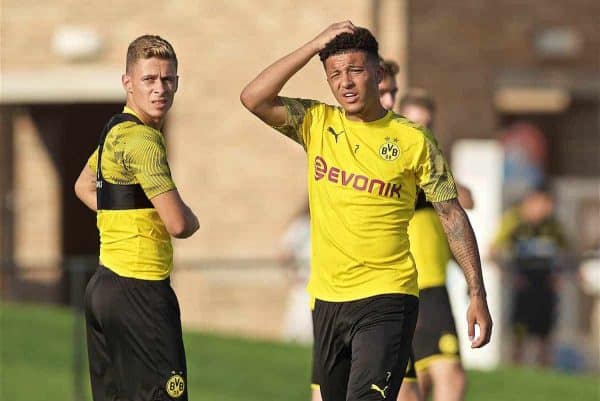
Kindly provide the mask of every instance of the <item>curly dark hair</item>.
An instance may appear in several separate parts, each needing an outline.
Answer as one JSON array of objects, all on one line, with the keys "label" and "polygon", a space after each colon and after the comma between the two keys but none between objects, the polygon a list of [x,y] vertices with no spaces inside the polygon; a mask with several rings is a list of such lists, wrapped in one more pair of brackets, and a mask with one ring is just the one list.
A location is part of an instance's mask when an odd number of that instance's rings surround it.
[{"label": "curly dark hair", "polygon": [[379,60],[378,49],[378,42],[368,29],[359,27],[352,33],[345,32],[338,35],[328,43],[326,45],[319,53],[320,60],[323,62],[328,58],[333,55],[355,51],[361,51],[366,52],[368,56],[372,57],[376,60]]}]

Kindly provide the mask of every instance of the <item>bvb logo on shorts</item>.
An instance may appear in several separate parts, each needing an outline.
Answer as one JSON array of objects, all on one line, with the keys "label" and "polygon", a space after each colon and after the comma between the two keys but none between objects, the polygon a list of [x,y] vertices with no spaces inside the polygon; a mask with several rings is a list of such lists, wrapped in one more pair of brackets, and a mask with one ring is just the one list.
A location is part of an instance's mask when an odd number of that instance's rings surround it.
[{"label": "bvb logo on shorts", "polygon": [[389,137],[385,137],[386,142],[379,147],[379,153],[380,157],[387,161],[392,161],[398,158],[400,154],[400,150],[397,144],[398,140],[396,137],[392,139]]},{"label": "bvb logo on shorts", "polygon": [[185,387],[185,382],[182,376],[173,371],[171,376],[168,380],[166,384],[166,390],[168,395],[172,398],[179,398],[184,393]]},{"label": "bvb logo on shorts", "polygon": [[458,353],[459,349],[458,340],[455,334],[446,333],[440,337],[438,344],[440,351],[444,354],[454,354]]}]

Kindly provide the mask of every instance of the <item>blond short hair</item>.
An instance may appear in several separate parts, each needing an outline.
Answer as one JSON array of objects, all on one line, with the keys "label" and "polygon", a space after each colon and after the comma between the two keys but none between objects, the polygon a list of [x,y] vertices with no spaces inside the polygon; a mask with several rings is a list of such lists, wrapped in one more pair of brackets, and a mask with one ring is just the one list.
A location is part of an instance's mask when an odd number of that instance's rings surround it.
[{"label": "blond short hair", "polygon": [[126,71],[128,72],[135,62],[140,59],[146,59],[154,57],[173,61],[177,70],[177,64],[178,64],[175,52],[171,44],[166,40],[156,35],[143,35],[131,42],[127,50],[126,65]]},{"label": "blond short hair", "polygon": [[419,88],[410,88],[401,98],[399,104],[399,109],[402,111],[405,107],[410,105],[419,107],[423,108],[433,114],[436,108],[434,99],[426,90]]},{"label": "blond short hair", "polygon": [[386,60],[381,58],[380,61],[380,65],[384,72],[384,77],[388,77],[388,76],[393,78],[398,74],[400,69],[398,64],[395,61],[391,60]]}]

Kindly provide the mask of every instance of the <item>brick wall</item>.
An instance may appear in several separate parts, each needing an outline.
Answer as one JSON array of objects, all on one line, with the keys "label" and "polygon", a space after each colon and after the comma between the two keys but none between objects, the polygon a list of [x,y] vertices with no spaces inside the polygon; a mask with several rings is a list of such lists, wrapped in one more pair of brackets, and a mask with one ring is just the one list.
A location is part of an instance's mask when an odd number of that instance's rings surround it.
[{"label": "brick wall", "polygon": [[[346,1],[342,8],[336,0],[300,4],[296,2],[275,0],[214,2],[185,0],[159,2],[150,7],[143,1],[125,2],[118,7],[98,6],[97,2],[64,0],[50,3],[7,0],[3,2],[1,59],[3,71],[46,70],[53,68],[78,69],[123,66],[126,46],[136,35],[156,32],[171,41],[178,53],[181,80],[180,89],[166,128],[172,171],[183,197],[199,215],[203,227],[199,234],[188,241],[176,241],[176,254],[179,259],[274,256],[277,252],[278,236],[289,219],[303,203],[305,195],[305,158],[300,147],[266,127],[240,105],[239,94],[244,85],[269,63],[309,40],[332,22],[348,18],[361,25],[370,25],[370,3],[360,0]],[[92,28],[98,32],[104,43],[102,53],[94,60],[74,63],[62,59],[52,51],[52,35],[60,26],[76,25]],[[285,94],[331,100],[318,60],[313,60],[284,90]],[[66,73],[61,79],[68,80]]]},{"label": "brick wall", "polygon": [[[598,73],[600,69],[598,23],[600,16],[600,3],[586,0],[561,1],[539,0],[520,1],[510,0],[468,0],[457,2],[447,2],[439,0],[409,1],[408,18],[408,72],[410,85],[428,88],[433,94],[439,104],[436,132],[447,150],[453,140],[465,137],[494,137],[497,126],[497,115],[492,103],[492,98],[495,87],[502,78],[524,75],[531,81],[535,79],[569,85],[575,79],[585,80],[589,76],[594,77],[597,85],[599,80]],[[554,27],[570,27],[578,31],[583,38],[583,50],[576,58],[562,62],[551,62],[536,56],[533,43],[535,35],[541,30]]]},{"label": "brick wall", "polygon": [[[244,85],[270,63],[308,41],[333,22],[350,19],[356,24],[372,28],[372,2],[363,0],[298,2],[290,0],[234,0],[223,2],[186,0],[149,2],[136,0],[103,7],[98,2],[65,0],[44,3],[28,0],[3,0],[0,58],[3,72],[40,71],[63,71],[45,76],[67,84],[75,72],[78,77],[90,70],[89,80],[103,80],[105,72],[123,67],[127,45],[136,36],[147,33],[159,34],[174,44],[179,60],[180,88],[166,128],[170,162],[175,180],[184,199],[198,214],[202,227],[198,234],[186,241],[175,240],[176,265],[184,266],[189,262],[210,259],[274,258],[279,252],[279,237],[292,217],[304,204],[306,195],[305,156],[301,148],[263,124],[241,107],[239,95]],[[212,273],[181,269],[174,277],[186,325],[229,331],[245,331],[256,335],[274,337],[279,333],[288,282],[276,278],[281,275],[276,269],[262,277],[261,283],[250,283],[245,277],[254,276],[255,269],[236,274],[226,283]],[[40,248],[55,258],[60,251],[59,233],[47,234],[48,230],[58,230],[60,206],[54,203],[27,211],[26,205],[42,205],[46,195],[43,188],[27,185],[44,165],[39,165],[39,158],[19,157],[19,177],[16,184],[20,202],[17,243],[18,250]],[[52,50],[52,36],[60,26],[92,27],[103,40],[102,52],[92,60],[73,62],[62,59]],[[283,94],[333,101],[317,58],[285,87]],[[34,147],[34,154],[44,154],[44,146],[36,141],[34,130],[15,129],[15,154],[26,155],[25,147]],[[380,32],[387,35],[385,52],[401,54],[403,41],[397,34],[402,31],[397,24],[392,28],[381,27]],[[388,0],[381,2],[387,12],[397,10],[399,24],[402,16],[403,1]],[[43,214],[44,228],[37,227],[31,217]],[[27,262],[32,254],[18,254]],[[266,322],[259,317],[262,312],[270,317]],[[97,133],[81,132],[95,138]],[[95,70],[104,72],[94,77]],[[115,83],[121,76],[114,74]],[[48,93],[49,100],[57,95]]]}]

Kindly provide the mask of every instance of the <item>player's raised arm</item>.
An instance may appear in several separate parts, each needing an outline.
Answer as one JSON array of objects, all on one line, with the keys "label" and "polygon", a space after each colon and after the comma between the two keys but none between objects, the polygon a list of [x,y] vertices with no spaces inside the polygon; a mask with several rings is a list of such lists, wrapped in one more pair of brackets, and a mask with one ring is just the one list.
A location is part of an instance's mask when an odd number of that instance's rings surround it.
[{"label": "player's raised arm", "polygon": [[312,40],[293,52],[275,62],[264,70],[244,88],[240,96],[240,100],[245,107],[267,124],[273,126],[280,126],[286,123],[287,112],[278,96],[285,83],[315,55],[324,48],[327,43],[341,33],[355,31],[355,26],[349,21],[334,23]]},{"label": "player's raised arm", "polygon": [[[479,253],[475,236],[467,216],[457,199],[432,203],[437,212],[447,237],[450,248],[457,262],[461,266],[467,282],[470,300],[467,316],[468,324],[468,333],[472,348],[479,348],[489,343],[492,331],[492,320],[488,309]],[[475,323],[480,327],[480,336],[475,340]]]}]

